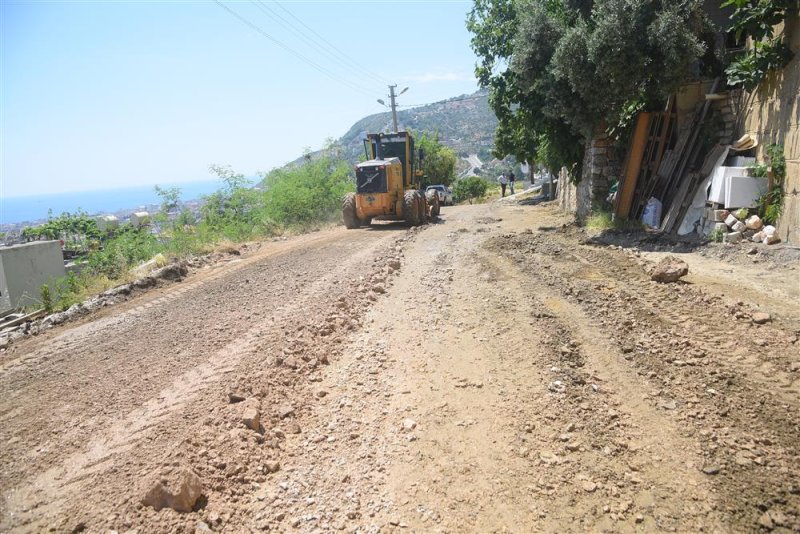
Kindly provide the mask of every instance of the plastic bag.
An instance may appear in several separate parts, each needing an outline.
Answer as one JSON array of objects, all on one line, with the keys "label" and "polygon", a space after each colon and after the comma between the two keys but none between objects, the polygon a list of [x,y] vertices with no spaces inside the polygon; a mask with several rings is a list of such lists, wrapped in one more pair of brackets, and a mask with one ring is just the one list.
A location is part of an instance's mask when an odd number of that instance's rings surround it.
[{"label": "plastic bag", "polygon": [[642,222],[646,225],[652,228],[658,228],[660,224],[662,209],[662,203],[654,197],[651,197],[648,201],[642,215]]}]

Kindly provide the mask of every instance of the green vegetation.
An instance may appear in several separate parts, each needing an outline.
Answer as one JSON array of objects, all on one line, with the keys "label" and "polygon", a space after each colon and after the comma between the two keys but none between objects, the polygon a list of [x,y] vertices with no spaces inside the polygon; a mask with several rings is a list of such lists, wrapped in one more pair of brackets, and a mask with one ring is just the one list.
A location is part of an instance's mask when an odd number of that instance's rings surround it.
[{"label": "green vegetation", "polygon": [[499,158],[512,153],[519,161],[539,162],[554,173],[563,165],[576,171],[582,160],[584,145],[598,126],[626,124],[638,110],[657,109],[688,75],[688,66],[703,54],[703,47],[696,36],[702,32],[703,20],[696,1],[661,0],[654,2],[635,0],[475,0],[466,26],[473,35],[471,44],[479,59],[476,72],[480,85],[490,91],[489,103],[499,120],[495,136],[495,156]]},{"label": "green vegetation", "polygon": [[420,136],[416,136],[416,148],[423,150],[424,158],[421,166],[424,173],[421,183],[422,188],[435,184],[450,185],[455,179],[456,156],[455,151],[445,146],[440,142],[438,132],[432,135],[424,133]]},{"label": "green vegetation", "polygon": [[586,223],[586,227],[591,230],[600,231],[614,230],[629,231],[640,230],[644,228],[640,221],[633,221],[626,219],[614,218],[610,212],[606,211],[593,211],[587,218]]},{"label": "green vegetation", "polygon": [[42,238],[64,240],[66,244],[83,253],[79,261],[85,266],[79,275],[71,274],[40,289],[41,304],[48,311],[62,310],[92,295],[132,279],[131,269],[155,257],[179,259],[221,248],[231,248],[234,243],[287,232],[306,231],[338,219],[343,196],[354,189],[351,167],[333,150],[315,159],[307,159],[302,163],[263,174],[259,188],[252,188],[248,179],[228,167],[213,165],[210,169],[222,180],[222,188],[206,198],[197,221],[191,212],[185,209],[174,215],[180,203],[180,189],[155,187],[161,201],[160,213],[154,217],[154,226],[136,227],[128,223],[106,232],[100,232],[94,220],[82,212],[52,217],[40,227],[26,229],[23,235],[30,240]]},{"label": "green vegetation", "polygon": [[770,71],[780,70],[788,64],[793,55],[783,36],[775,36],[774,28],[778,24],[787,20],[789,14],[793,9],[796,17],[797,0],[727,0],[722,6],[734,6],[735,10],[732,16],[733,26],[739,40],[743,35],[752,38],[753,47],[744,54],[733,60],[725,71],[730,85],[741,85],[750,92],[757,87]]},{"label": "green vegetation", "polygon": [[722,242],[725,234],[724,230],[716,229],[709,234],[708,238],[710,241],[719,243]]},{"label": "green vegetation", "polygon": [[100,234],[95,220],[79,209],[76,214],[64,213],[57,217],[53,217],[51,213],[46,223],[37,227],[28,227],[23,230],[21,236],[26,241],[31,241],[43,239],[63,241],[65,251],[84,252],[97,246],[100,238]]},{"label": "green vegetation", "polygon": [[490,185],[486,180],[477,176],[472,176],[456,181],[453,187],[454,202],[461,202],[468,201],[471,205],[473,200],[482,198],[486,193]]},{"label": "green vegetation", "polygon": [[755,164],[750,167],[750,171],[753,176],[768,177],[771,168],[772,174],[772,187],[763,195],[758,199],[758,213],[762,220],[767,224],[775,224],[782,214],[785,195],[783,185],[786,173],[786,165],[783,146],[773,144],[766,147],[767,155],[769,159],[769,165],[765,164]]}]

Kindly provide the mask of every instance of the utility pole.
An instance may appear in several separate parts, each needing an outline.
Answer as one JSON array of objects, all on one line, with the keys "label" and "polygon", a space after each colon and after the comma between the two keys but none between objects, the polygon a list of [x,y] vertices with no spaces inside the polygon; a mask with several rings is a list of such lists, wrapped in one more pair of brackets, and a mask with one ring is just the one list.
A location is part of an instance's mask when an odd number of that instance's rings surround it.
[{"label": "utility pole", "polygon": [[398,121],[396,107],[396,100],[395,89],[398,85],[389,85],[391,106],[394,129],[394,132],[397,133],[398,131]]},{"label": "utility pole", "polygon": [[[392,113],[393,123],[394,129],[393,127],[394,133],[397,133],[399,128],[397,114],[397,108],[396,97],[402,95],[408,90],[408,86],[398,93],[395,93],[395,88],[398,86],[396,85],[388,85],[389,89],[390,105]],[[381,98],[376,101],[381,105],[386,106],[385,102]]]}]

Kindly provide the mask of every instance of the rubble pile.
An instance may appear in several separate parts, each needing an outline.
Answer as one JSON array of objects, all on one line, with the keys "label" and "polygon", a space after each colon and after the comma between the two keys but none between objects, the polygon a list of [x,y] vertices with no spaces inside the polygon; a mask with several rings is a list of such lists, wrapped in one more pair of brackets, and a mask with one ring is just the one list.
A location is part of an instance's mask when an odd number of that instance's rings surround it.
[{"label": "rubble pile", "polygon": [[722,209],[710,210],[714,225],[714,231],[722,234],[722,241],[726,243],[739,243],[745,240],[770,245],[780,242],[774,226],[765,224],[758,215],[751,215],[746,207],[732,212]]}]

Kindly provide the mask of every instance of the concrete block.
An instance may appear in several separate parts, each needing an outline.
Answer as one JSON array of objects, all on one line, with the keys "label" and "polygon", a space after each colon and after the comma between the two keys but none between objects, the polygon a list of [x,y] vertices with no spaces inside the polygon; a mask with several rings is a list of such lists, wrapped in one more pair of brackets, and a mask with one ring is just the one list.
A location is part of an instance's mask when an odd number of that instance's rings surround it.
[{"label": "concrete block", "polygon": [[725,232],[723,233],[728,233],[728,226],[723,222],[718,222],[714,224],[714,231]]},{"label": "concrete block", "polygon": [[732,232],[724,235],[723,240],[724,243],[738,243],[742,241],[743,237],[742,232]]},{"label": "concrete block", "polygon": [[713,210],[713,220],[716,222],[724,222],[730,214],[728,210],[720,209],[722,210]]},{"label": "concrete block", "polygon": [[731,227],[734,232],[743,232],[747,227],[744,222],[738,221]]},{"label": "concrete block", "polygon": [[727,226],[731,228],[738,222],[739,222],[737,218],[732,214],[729,214],[724,221]]}]

